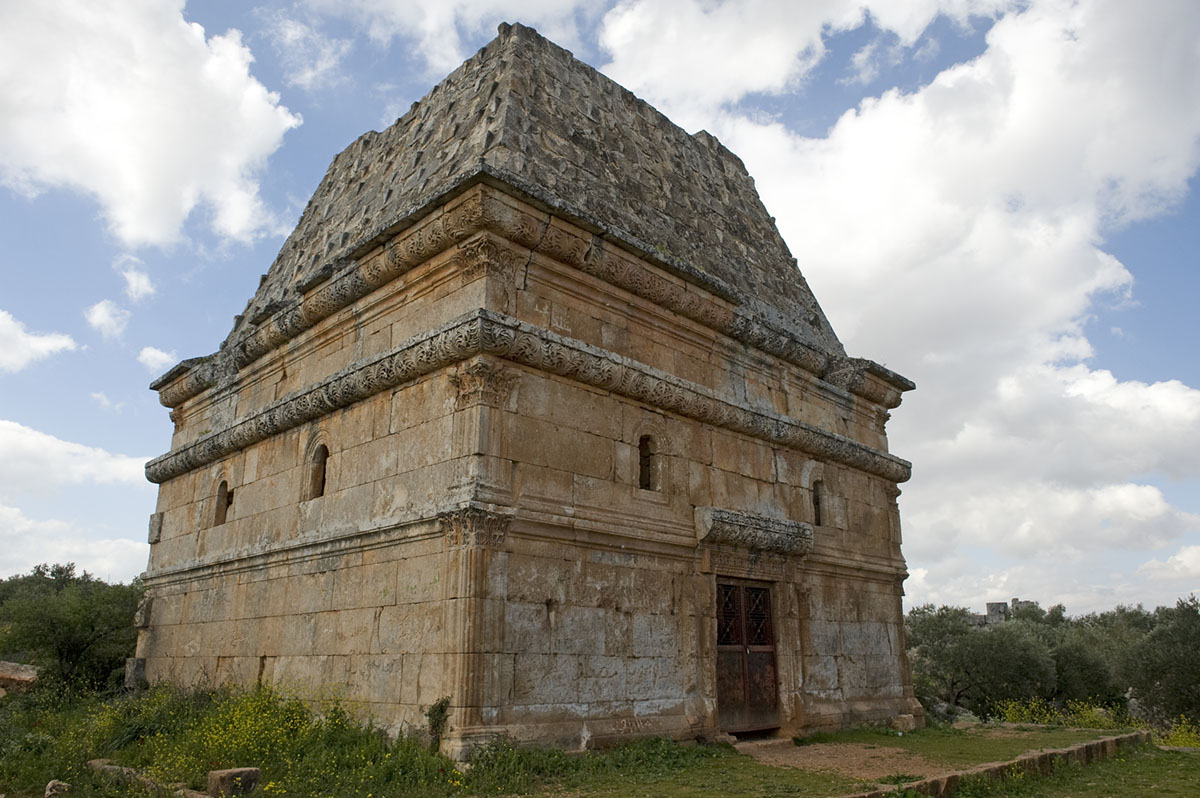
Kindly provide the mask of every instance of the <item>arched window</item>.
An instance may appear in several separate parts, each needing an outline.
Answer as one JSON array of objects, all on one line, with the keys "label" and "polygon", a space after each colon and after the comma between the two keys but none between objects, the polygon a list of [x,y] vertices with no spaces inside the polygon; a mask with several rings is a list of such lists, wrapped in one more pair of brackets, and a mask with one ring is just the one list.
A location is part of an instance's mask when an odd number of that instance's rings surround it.
[{"label": "arched window", "polygon": [[307,499],[314,499],[324,495],[326,484],[326,470],[329,451],[326,445],[321,444],[316,447],[309,465]]},{"label": "arched window", "polygon": [[216,499],[216,503],[214,517],[214,527],[225,523],[227,519],[229,510],[233,507],[234,491],[228,487],[227,481],[222,480],[218,488]]},{"label": "arched window", "polygon": [[813,522],[814,526],[822,526],[822,503],[824,487],[823,486],[823,481],[818,480],[813,482],[811,492],[813,512]]},{"label": "arched window", "polygon": [[641,490],[659,490],[658,469],[655,460],[656,453],[652,436],[644,435],[639,438],[638,449],[638,485]]}]

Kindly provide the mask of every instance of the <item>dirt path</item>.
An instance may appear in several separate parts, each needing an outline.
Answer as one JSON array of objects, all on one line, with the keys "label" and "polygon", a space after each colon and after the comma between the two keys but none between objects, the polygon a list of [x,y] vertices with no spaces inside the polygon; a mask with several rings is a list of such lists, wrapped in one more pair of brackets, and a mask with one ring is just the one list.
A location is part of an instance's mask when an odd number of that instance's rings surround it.
[{"label": "dirt path", "polygon": [[931,776],[946,769],[926,760],[920,756],[900,748],[857,743],[817,743],[797,747],[790,739],[745,740],[736,744],[736,749],[763,764],[778,767],[791,767],[830,772],[847,777],[869,781],[902,773],[915,776]]}]

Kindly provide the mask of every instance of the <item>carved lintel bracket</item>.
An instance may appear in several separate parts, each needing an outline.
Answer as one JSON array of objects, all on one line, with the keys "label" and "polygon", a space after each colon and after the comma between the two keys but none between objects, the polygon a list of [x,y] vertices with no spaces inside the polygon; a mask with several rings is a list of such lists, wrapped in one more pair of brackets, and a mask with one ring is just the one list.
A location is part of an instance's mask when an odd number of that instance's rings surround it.
[{"label": "carved lintel bracket", "polygon": [[694,511],[699,542],[780,554],[801,555],[809,553],[813,545],[813,527],[810,523],[770,518],[717,507],[699,507]]},{"label": "carved lintel bracket", "polygon": [[450,379],[457,391],[455,409],[460,410],[478,404],[483,404],[493,407],[503,407],[520,377],[520,371],[502,366],[500,362],[485,358],[474,358],[460,365],[450,373]]},{"label": "carved lintel bracket", "polygon": [[512,516],[512,512],[501,512],[472,503],[437,515],[448,544],[452,546],[474,546],[478,547],[501,546],[505,541]]}]

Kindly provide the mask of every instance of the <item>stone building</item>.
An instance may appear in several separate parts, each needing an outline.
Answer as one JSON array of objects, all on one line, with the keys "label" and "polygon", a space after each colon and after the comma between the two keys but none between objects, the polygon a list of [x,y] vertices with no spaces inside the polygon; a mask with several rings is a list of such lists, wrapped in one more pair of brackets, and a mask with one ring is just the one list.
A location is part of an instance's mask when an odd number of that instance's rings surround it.
[{"label": "stone building", "polygon": [[494,734],[579,748],[635,734],[693,737],[769,729],[788,733],[917,716],[904,649],[898,483],[909,478],[910,464],[888,453],[884,423],[912,383],[872,361],[847,356],[773,224],[740,160],[705,131],[690,136],[645,103],[526,27],[503,25],[498,36],[382,133],[369,132],[336,157],[296,227],[218,352],[178,364],[152,384],[176,424],[170,451],[147,464],[147,478],[160,485],[134,675],[180,683],[270,683],[305,694],[330,694],[393,730],[423,723],[422,707],[449,695],[452,729],[443,746],[456,756]]}]

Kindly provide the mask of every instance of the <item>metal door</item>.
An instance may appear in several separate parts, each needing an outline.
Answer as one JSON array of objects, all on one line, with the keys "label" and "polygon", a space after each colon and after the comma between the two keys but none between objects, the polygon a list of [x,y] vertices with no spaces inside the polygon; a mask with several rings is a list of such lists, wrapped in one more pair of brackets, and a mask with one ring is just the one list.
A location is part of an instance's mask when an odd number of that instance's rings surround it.
[{"label": "metal door", "polygon": [[769,588],[733,583],[717,583],[717,696],[720,729],[726,732],[745,732],[778,727],[776,668],[770,593]]}]

